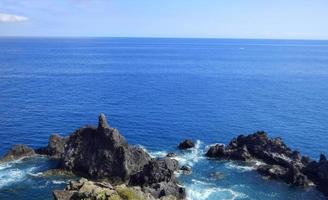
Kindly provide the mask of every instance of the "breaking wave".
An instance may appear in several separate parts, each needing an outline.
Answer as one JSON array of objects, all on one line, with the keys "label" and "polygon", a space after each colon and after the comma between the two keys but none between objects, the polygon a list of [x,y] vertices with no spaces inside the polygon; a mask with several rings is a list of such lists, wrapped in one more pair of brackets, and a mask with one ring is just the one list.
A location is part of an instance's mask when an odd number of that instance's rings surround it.
[{"label": "breaking wave", "polygon": [[0,167],[0,188],[1,188],[8,185],[25,180],[29,174],[33,172],[36,168],[37,167],[30,167],[22,169],[19,169],[15,164],[19,163],[17,162],[12,162],[10,163],[1,164]]},{"label": "breaking wave", "polygon": [[187,185],[186,189],[187,193],[187,196],[188,200],[205,200],[216,199],[229,200],[242,199],[247,198],[247,195],[243,193],[239,192],[236,191],[231,188],[226,188],[218,187],[209,183],[201,181],[195,180],[193,179],[191,185]]}]

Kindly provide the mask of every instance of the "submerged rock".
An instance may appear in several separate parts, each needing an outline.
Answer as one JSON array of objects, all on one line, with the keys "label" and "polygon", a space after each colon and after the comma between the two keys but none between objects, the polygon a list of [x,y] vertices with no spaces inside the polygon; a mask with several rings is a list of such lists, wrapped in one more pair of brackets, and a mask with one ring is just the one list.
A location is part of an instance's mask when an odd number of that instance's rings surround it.
[{"label": "submerged rock", "polygon": [[5,162],[7,162],[20,159],[25,157],[29,157],[35,155],[35,151],[31,148],[25,145],[17,144],[19,145],[15,145],[0,159],[0,163]]},{"label": "submerged rock", "polygon": [[180,149],[187,149],[195,147],[195,145],[193,141],[191,140],[185,140],[179,144],[178,147]]}]

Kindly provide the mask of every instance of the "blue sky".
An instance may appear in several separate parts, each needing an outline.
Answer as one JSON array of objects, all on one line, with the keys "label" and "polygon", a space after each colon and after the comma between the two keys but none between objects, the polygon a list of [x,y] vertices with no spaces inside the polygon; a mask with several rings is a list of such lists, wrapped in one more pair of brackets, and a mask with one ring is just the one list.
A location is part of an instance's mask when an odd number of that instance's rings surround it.
[{"label": "blue sky", "polygon": [[108,36],[131,37],[189,37],[222,38],[264,38],[307,39],[328,39],[328,0],[0,0],[0,36]]}]

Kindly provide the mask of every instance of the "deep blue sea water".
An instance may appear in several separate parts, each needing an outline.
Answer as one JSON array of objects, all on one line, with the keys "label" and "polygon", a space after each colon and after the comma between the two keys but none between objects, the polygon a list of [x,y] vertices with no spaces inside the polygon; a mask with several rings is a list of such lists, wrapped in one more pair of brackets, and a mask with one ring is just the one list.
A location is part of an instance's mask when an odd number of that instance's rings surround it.
[{"label": "deep blue sea water", "polygon": [[[106,114],[111,126],[118,128],[131,144],[139,144],[155,155],[163,155],[167,152],[176,151],[176,146],[182,139],[189,138],[196,140],[198,148],[190,152],[179,152],[179,161],[193,166],[193,174],[189,176],[179,175],[180,183],[186,186],[189,200],[222,199],[324,199],[316,190],[291,187],[280,182],[262,179],[251,167],[238,163],[208,160],[203,157],[204,150],[210,143],[226,143],[232,138],[242,133],[247,134],[259,130],[265,130],[273,137],[281,136],[289,146],[317,159],[320,152],[328,153],[328,41],[264,40],[183,39],[115,38],[0,38],[0,155],[8,150],[12,144],[22,143],[35,147],[46,145],[48,137],[51,133],[69,134],[82,125],[97,123],[98,114],[102,112]],[[51,190],[63,187],[66,180],[40,177],[37,173],[54,164],[43,158],[37,158],[27,161],[22,161],[0,165],[0,199],[52,199]],[[214,179],[210,174],[217,172],[224,173],[222,179]]]}]

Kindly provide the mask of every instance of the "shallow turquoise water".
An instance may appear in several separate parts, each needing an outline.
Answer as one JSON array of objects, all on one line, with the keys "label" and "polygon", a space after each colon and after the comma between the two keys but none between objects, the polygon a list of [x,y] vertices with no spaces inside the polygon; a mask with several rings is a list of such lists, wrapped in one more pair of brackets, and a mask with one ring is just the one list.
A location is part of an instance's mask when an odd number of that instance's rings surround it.
[{"label": "shallow turquoise water", "polygon": [[[115,127],[133,144],[141,144],[149,151],[156,154],[160,151],[174,151],[178,142],[185,138],[190,138],[200,141],[200,153],[208,144],[220,142],[226,143],[233,137],[241,133],[251,133],[257,130],[266,130],[272,136],[280,136],[290,146],[316,159],[320,152],[328,152],[327,144],[328,138],[328,41],[250,40],[174,39],[94,38],[77,39],[17,38],[0,38],[0,137],[0,154],[4,153],[12,144],[23,143],[36,147],[46,145],[49,134],[55,132],[67,135],[83,124],[96,124],[98,115],[101,111],[106,114],[110,124]],[[197,157],[188,163],[194,166],[193,176],[186,177],[181,175],[179,179],[187,186],[190,199],[321,199],[320,193],[290,187],[278,182],[264,180],[248,167],[240,169],[239,164],[205,160],[201,154],[191,153],[180,157],[184,158]],[[17,200],[30,195],[30,199],[41,199],[50,194],[53,187],[63,187],[61,180],[45,186],[46,189],[31,189],[32,185],[41,186],[48,181],[28,175],[31,167],[38,166],[37,162],[28,164],[24,162],[6,168],[0,167],[0,199],[14,195]],[[225,173],[223,180],[212,180],[208,173],[213,171]],[[23,179],[16,178],[16,173],[27,174]],[[42,169],[33,168],[32,173],[36,173]],[[42,161],[47,168],[48,161]],[[12,177],[8,171],[14,171]]]}]

